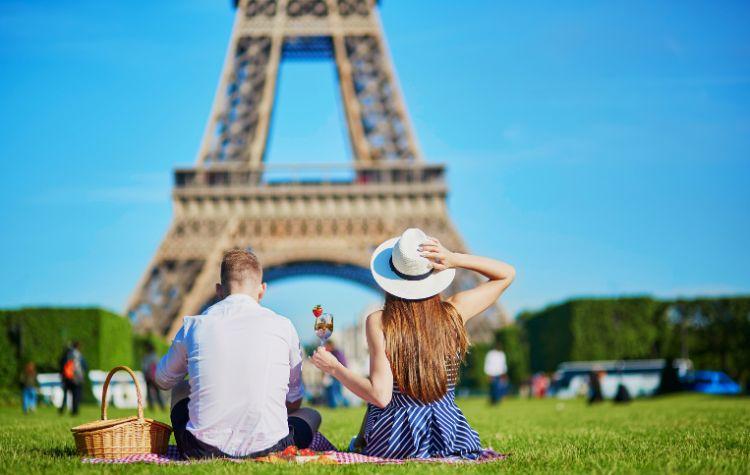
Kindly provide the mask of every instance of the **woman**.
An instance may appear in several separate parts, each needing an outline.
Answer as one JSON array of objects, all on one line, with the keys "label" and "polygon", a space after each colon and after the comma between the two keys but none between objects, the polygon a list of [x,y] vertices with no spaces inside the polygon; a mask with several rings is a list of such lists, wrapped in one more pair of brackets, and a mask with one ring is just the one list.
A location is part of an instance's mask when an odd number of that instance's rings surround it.
[{"label": "woman", "polygon": [[[369,315],[365,324],[370,357],[370,376],[366,378],[356,374],[339,363],[337,359],[323,348],[318,348],[311,359],[318,368],[337,379],[352,392],[369,403],[363,427],[363,454],[388,458],[477,457],[481,449],[477,433],[471,428],[453,399],[459,365],[467,352],[468,340],[464,325],[495,302],[514,279],[514,269],[509,265],[492,259],[450,252],[436,239],[427,237],[420,229],[408,229],[399,237],[388,240],[377,248],[371,260],[371,271],[378,285],[386,292],[384,308]],[[477,272],[490,279],[472,289],[459,292],[443,302],[438,295],[452,283],[457,267]]]}]

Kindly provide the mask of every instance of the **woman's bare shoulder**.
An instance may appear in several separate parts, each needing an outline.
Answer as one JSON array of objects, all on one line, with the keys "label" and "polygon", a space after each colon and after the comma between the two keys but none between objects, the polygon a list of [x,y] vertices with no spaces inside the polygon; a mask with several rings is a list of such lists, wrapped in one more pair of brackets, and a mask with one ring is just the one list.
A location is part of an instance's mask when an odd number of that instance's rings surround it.
[{"label": "woman's bare shoulder", "polygon": [[371,313],[367,316],[365,325],[367,333],[373,335],[378,334],[382,334],[383,331],[382,326],[382,310],[378,310]]},{"label": "woman's bare shoulder", "polygon": [[366,319],[366,333],[371,352],[378,352],[381,348],[382,345],[379,343],[383,341],[384,335],[382,325],[382,310],[370,313]]},{"label": "woman's bare shoulder", "polygon": [[447,299],[442,301],[442,304],[445,310],[449,312],[454,314],[462,320],[465,321],[465,320],[453,301],[451,300],[452,296]]},{"label": "woman's bare shoulder", "polygon": [[381,326],[383,310],[378,310],[369,314],[366,319],[366,324],[369,328],[369,326],[377,326],[379,329]]}]

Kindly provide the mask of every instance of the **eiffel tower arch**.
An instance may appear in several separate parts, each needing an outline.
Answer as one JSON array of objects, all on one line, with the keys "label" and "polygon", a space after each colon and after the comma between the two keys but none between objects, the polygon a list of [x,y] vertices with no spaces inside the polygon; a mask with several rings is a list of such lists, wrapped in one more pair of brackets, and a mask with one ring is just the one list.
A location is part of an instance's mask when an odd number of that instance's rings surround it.
[{"label": "eiffel tower arch", "polygon": [[[235,247],[250,247],[259,255],[269,281],[306,273],[334,275],[375,288],[368,270],[370,254],[380,242],[414,226],[420,227],[453,250],[468,250],[449,217],[446,202],[445,166],[423,161],[396,79],[375,3],[371,0],[238,0],[232,33],[217,91],[194,167],[175,169],[172,200],[174,216],[168,231],[128,302],[127,311],[138,329],[173,336],[185,315],[197,314],[211,301],[223,251]],[[286,59],[329,58],[335,63],[353,157],[352,164],[275,166],[264,161],[280,62]],[[471,321],[469,332],[474,341],[488,341],[493,331],[507,320],[499,303]],[[461,270],[448,294],[477,284],[479,275]]]}]

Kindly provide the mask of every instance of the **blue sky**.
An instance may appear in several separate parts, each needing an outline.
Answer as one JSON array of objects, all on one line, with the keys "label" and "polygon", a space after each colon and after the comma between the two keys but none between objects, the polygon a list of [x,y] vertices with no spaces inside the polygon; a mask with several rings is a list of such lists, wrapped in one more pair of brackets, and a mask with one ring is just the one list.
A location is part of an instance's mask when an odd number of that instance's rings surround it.
[{"label": "blue sky", "polygon": [[[512,314],[574,296],[646,293],[661,296],[747,293],[750,286],[750,3],[737,1],[518,2],[384,1],[380,11],[405,98],[426,159],[449,165],[450,213],[472,251],[505,259],[518,267],[518,280],[503,299]],[[96,304],[120,311],[171,222],[171,169],[193,163],[219,74],[234,12],[225,0],[100,1],[4,1],[0,5],[0,156],[0,222],[0,307],[34,304]],[[350,156],[331,63],[285,63],[283,68],[268,157],[271,162],[347,161]],[[302,279],[273,285],[267,302],[305,327],[310,303],[328,304],[345,324],[378,296],[349,284],[325,279]]]}]

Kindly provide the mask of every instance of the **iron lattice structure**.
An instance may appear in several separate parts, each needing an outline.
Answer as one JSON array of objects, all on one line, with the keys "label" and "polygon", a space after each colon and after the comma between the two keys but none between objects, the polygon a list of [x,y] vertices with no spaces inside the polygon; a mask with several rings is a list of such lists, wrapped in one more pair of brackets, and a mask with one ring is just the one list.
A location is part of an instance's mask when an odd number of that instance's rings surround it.
[{"label": "iron lattice structure", "polygon": [[[447,212],[444,166],[423,162],[388,54],[375,2],[368,0],[238,0],[229,48],[195,167],[176,169],[173,196],[174,217],[170,228],[129,301],[127,311],[139,329],[173,336],[181,324],[181,316],[197,314],[211,301],[223,251],[235,247],[250,247],[261,257],[268,281],[305,273],[330,274],[375,287],[368,270],[370,254],[379,243],[415,225],[440,238],[450,249],[467,250]],[[264,158],[280,62],[288,59],[329,58],[335,62],[353,156],[352,165],[306,165],[279,167],[264,163]],[[506,321],[499,303],[471,322],[469,333],[474,340],[486,341],[494,330]],[[475,285],[479,276],[461,271],[449,292]]]}]

